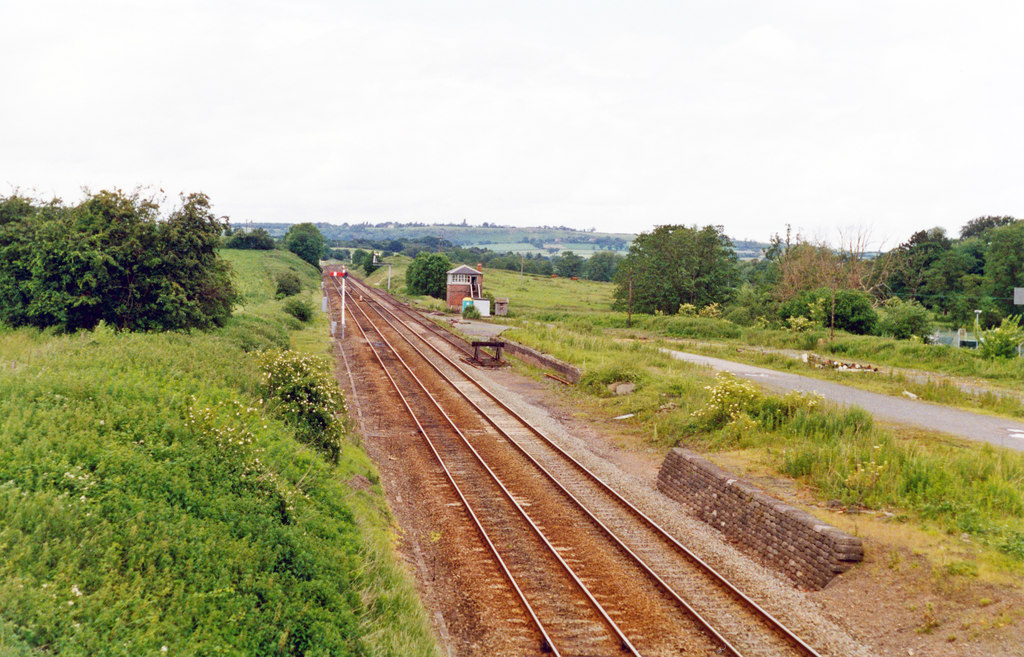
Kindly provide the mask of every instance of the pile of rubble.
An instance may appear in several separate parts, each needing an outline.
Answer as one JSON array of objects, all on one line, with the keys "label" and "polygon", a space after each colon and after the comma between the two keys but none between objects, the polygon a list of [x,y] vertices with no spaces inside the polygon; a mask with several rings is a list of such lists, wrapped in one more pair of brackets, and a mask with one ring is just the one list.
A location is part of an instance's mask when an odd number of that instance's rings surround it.
[{"label": "pile of rubble", "polygon": [[851,362],[836,361],[813,354],[804,352],[801,356],[801,361],[818,369],[831,369],[837,371],[878,372],[878,367]]}]

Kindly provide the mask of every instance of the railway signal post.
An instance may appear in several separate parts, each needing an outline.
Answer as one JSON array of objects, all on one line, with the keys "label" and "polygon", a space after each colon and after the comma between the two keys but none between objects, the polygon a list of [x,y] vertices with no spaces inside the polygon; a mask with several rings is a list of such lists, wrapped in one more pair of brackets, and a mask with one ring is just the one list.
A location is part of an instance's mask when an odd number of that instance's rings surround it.
[{"label": "railway signal post", "polygon": [[345,317],[346,295],[346,289],[347,269],[344,268],[339,271],[334,269],[331,273],[331,276],[335,278],[341,278],[341,336],[343,340],[345,336],[345,328],[346,322]]}]

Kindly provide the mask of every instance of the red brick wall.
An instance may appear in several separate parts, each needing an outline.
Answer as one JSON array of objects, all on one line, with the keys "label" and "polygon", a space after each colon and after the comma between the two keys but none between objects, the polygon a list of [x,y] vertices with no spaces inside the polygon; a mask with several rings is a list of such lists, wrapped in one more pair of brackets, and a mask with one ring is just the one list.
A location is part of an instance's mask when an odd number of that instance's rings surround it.
[{"label": "red brick wall", "polygon": [[460,310],[463,298],[471,297],[471,289],[469,283],[461,284],[449,284],[447,287],[447,306],[453,309]]}]

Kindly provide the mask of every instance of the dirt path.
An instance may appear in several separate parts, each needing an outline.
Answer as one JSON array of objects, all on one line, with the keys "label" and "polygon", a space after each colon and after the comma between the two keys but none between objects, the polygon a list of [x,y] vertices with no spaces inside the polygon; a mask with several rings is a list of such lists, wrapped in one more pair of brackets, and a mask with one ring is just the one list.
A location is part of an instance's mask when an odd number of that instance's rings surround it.
[{"label": "dirt path", "polygon": [[674,358],[728,372],[766,387],[786,391],[796,391],[819,394],[836,403],[846,406],[857,405],[881,420],[910,425],[975,441],[980,441],[1024,452],[1024,423],[947,407],[918,400],[906,399],[866,391],[840,384],[799,375],[676,350],[661,349]]}]

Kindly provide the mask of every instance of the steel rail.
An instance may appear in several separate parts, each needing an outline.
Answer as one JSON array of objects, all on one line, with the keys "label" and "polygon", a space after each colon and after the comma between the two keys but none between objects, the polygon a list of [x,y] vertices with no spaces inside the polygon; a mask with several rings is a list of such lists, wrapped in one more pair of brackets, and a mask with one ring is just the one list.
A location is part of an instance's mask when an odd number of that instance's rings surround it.
[{"label": "steel rail", "polygon": [[[477,461],[544,544],[619,640],[622,647],[634,655],[641,657],[639,652],[579,577],[504,484],[483,459],[456,424],[416,374],[383,333],[349,293],[351,301],[350,308],[355,307],[388,347],[409,374],[473,455]],[[357,320],[357,325],[370,346],[382,367],[401,397],[407,409],[415,418],[415,414],[381,359],[376,349],[369,341],[362,327]],[[429,436],[417,418],[416,423],[424,437],[430,445],[433,453],[448,474],[448,469]],[[460,491],[460,495],[472,515],[476,516]],[[549,646],[554,647],[549,637],[545,631]],[[457,488],[454,479],[450,477],[453,485]]]},{"label": "steel rail", "polygon": [[[398,384],[392,376],[376,348],[370,340],[357,320],[356,325],[398,395],[441,467],[447,479],[467,511],[477,530],[490,549],[505,576],[508,580],[543,638],[542,652],[550,650],[556,657],[562,656],[540,620],[490,537],[438,452]],[[336,282],[339,294],[341,290]]]},{"label": "steel rail", "polygon": [[[736,598],[750,608],[771,627],[799,650],[810,657],[822,657],[816,650],[805,642],[766,610],[741,591],[716,570],[607,484],[528,421],[502,401],[491,391],[435,346],[416,332],[411,331],[425,344],[528,430],[544,442],[622,505],[627,508],[664,539],[670,543]],[[565,490],[522,446],[505,432],[457,386],[453,386],[462,397],[471,403],[486,420],[542,470],[549,478]],[[402,305],[359,282],[360,286],[372,293],[374,297],[388,299],[384,305]],[[436,366],[424,357],[439,374],[451,382]],[[673,590],[672,594],[690,609],[689,604],[682,600]],[[708,625],[708,629],[717,637],[721,635]],[[727,645],[737,654],[736,649],[726,641]],[[417,318],[417,323],[424,325],[423,321]],[[590,511],[584,508],[588,515],[592,515]],[[405,312],[412,314],[408,309],[403,308]],[[395,312],[389,311],[394,317]],[[697,616],[703,624],[703,619]]]},{"label": "steel rail", "polygon": [[[456,382],[450,378],[384,316],[379,309],[375,309],[382,319],[392,327],[414,351],[415,351],[433,368],[435,372],[449,384],[501,435],[509,442],[559,490],[571,500],[593,522],[607,535],[617,547],[623,551],[650,577],[656,581],[666,593],[682,606],[691,617],[735,657],[743,657],[742,653],[688,602],[673,589],[642,557],[637,554],[610,528],[601,520],[553,474],[506,431],[483,409],[462,391],[458,389]],[[391,313],[400,322],[402,321]]]}]

